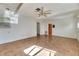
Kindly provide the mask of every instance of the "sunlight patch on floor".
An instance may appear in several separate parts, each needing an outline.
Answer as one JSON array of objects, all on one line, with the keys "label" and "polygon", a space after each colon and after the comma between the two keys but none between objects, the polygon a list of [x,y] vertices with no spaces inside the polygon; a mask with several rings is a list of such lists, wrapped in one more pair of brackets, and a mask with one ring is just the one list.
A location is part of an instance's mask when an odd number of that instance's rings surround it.
[{"label": "sunlight patch on floor", "polygon": [[24,50],[24,54],[25,53],[30,56],[54,56],[56,52],[57,51],[55,51],[45,48],[35,45],[32,46]]}]

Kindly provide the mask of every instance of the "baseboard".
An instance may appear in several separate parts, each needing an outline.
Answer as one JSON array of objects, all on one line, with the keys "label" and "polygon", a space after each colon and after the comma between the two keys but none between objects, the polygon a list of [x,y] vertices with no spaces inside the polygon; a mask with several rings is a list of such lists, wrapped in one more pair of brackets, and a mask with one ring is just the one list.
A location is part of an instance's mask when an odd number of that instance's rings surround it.
[{"label": "baseboard", "polygon": [[[14,40],[15,39],[12,40],[11,38],[11,41],[8,41],[0,43],[0,44],[4,44],[17,41],[19,40],[28,39],[32,38],[37,37],[36,34],[35,36],[27,37],[19,38],[21,39],[18,38]],[[72,39],[76,39],[77,40],[76,38],[65,37],[63,36],[53,35],[51,36],[55,36],[65,38]],[[46,34],[44,34],[39,35],[42,36]],[[79,41],[79,40],[78,40],[78,41]]]},{"label": "baseboard", "polygon": [[68,37],[64,36],[52,35],[55,36],[64,38],[71,39],[78,39],[76,38]]},{"label": "baseboard", "polygon": [[14,39],[16,40],[12,39],[9,41],[4,42],[0,43],[1,44],[5,44],[13,42],[20,40],[29,39],[37,36],[32,36],[30,37],[26,37],[18,39],[20,38],[18,38]]},{"label": "baseboard", "polygon": [[76,40],[79,42],[79,39]]},{"label": "baseboard", "polygon": [[[73,38],[64,36],[54,35],[51,36],[63,37],[62,38],[72,39],[76,39],[78,38]],[[43,34],[41,35],[46,35],[44,34]],[[47,36],[48,36],[48,35],[47,34]]]}]

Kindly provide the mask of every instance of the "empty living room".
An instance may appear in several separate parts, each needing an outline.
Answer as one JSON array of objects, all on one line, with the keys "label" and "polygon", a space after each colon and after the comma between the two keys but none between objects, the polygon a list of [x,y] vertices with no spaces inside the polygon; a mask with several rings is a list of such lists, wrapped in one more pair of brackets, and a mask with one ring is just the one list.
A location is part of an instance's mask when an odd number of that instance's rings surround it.
[{"label": "empty living room", "polygon": [[79,56],[79,3],[0,3],[0,56]]}]

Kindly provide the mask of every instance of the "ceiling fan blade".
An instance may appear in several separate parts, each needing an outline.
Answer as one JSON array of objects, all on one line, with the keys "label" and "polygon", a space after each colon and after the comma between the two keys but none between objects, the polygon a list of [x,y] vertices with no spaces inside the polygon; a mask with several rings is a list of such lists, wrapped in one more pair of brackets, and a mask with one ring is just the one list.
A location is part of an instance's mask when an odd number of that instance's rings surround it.
[{"label": "ceiling fan blade", "polygon": [[23,3],[19,3],[19,4],[16,9],[15,12],[16,14],[18,11],[21,7]]},{"label": "ceiling fan blade", "polygon": [[43,13],[46,14],[52,14],[50,13]]},{"label": "ceiling fan blade", "polygon": [[49,10],[45,11],[45,13],[52,13],[50,12],[52,11]]},{"label": "ceiling fan blade", "polygon": [[39,18],[41,15],[42,14],[38,14]]},{"label": "ceiling fan blade", "polygon": [[44,7],[41,7],[41,15],[43,15],[44,9]]},{"label": "ceiling fan blade", "polygon": [[51,12],[44,12],[44,14],[51,14]]},{"label": "ceiling fan blade", "polygon": [[47,17],[47,14],[44,14],[45,17]]},{"label": "ceiling fan blade", "polygon": [[48,11],[44,11],[47,12],[51,12],[53,10],[46,10]]}]

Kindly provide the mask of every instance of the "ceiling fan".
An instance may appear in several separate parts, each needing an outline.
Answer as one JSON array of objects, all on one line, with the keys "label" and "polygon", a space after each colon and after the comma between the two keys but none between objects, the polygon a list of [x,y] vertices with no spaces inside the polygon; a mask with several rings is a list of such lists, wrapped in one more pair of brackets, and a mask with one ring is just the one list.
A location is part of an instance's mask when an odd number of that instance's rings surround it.
[{"label": "ceiling fan", "polygon": [[44,7],[40,7],[42,8],[37,8],[36,7],[35,12],[37,12],[39,17],[42,16],[48,17],[47,16],[49,13],[50,15],[52,10],[45,10]]}]

